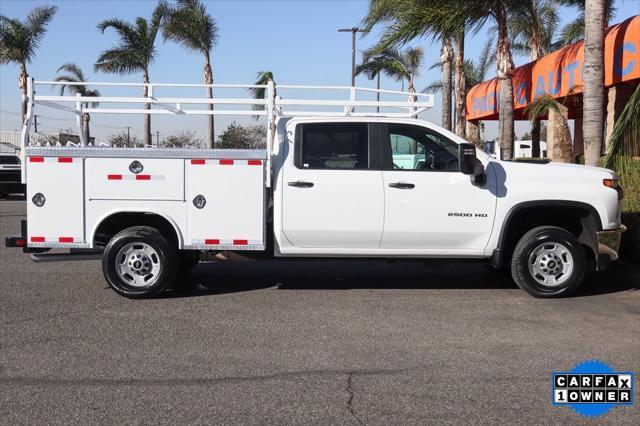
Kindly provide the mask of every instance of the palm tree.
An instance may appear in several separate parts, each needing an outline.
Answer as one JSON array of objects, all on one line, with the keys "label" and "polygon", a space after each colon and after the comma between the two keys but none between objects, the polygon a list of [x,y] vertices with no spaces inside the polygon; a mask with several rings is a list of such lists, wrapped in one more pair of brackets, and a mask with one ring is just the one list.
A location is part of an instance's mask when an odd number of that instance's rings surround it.
[{"label": "palm tree", "polygon": [[446,130],[451,130],[452,126],[451,117],[452,72],[452,64],[454,57],[454,51],[451,42],[450,37],[446,36],[442,36],[442,45],[440,55],[440,62],[442,66],[442,125]]},{"label": "palm tree", "polygon": [[[160,27],[164,11],[159,5],[154,11],[150,21],[141,17],[137,18],[134,24],[118,19],[107,19],[98,24],[98,28],[103,34],[108,27],[114,29],[120,38],[119,43],[110,49],[102,52],[94,65],[94,70],[107,73],[128,74],[142,72],[145,85],[142,92],[144,97],[148,97],[149,69],[150,64],[154,61],[156,53],[155,40]],[[144,145],[151,145],[151,122],[149,113],[144,113]],[[150,110],[151,104],[145,103],[144,108]]]},{"label": "palm tree", "polygon": [[[356,74],[360,74],[365,73],[369,74],[382,72],[398,81],[407,81],[408,92],[415,93],[415,78],[418,76],[424,60],[424,50],[420,47],[410,47],[401,52],[397,49],[393,48],[386,48],[381,50],[377,45],[367,50],[362,53],[363,63],[356,67]],[[409,102],[415,102],[418,98],[414,95],[409,95]]]},{"label": "palm tree", "polygon": [[[211,52],[218,40],[218,28],[216,20],[207,12],[206,6],[198,0],[177,0],[176,7],[172,6],[165,2],[160,3],[166,12],[166,17],[163,27],[163,33],[165,40],[171,40],[192,51],[199,51],[204,57],[205,62],[204,69],[204,81],[207,86],[207,94],[209,99],[213,99],[213,77],[211,63]],[[212,112],[208,119],[208,139],[209,147],[213,149],[214,141],[214,117]],[[213,112],[213,104],[209,104],[209,109]]]},{"label": "palm tree", "polygon": [[[494,39],[490,37],[485,43],[477,60],[473,61],[469,59],[464,60],[463,69],[464,67],[465,89],[464,97],[466,100],[466,95],[471,88],[487,79],[489,68],[493,63],[495,59],[495,53],[493,49]],[[465,137],[476,144],[480,141],[480,129],[481,123],[476,124],[468,121]],[[439,80],[431,83],[422,91],[426,93],[434,93],[441,92],[444,86],[444,82]],[[434,65],[441,66],[441,62]]]},{"label": "palm tree", "polygon": [[[554,44],[554,48],[559,48],[575,42],[585,38],[585,22],[586,4],[585,0],[555,0],[558,2],[566,6],[571,6],[577,8],[579,13],[578,17],[566,24],[561,30],[559,40]],[[606,27],[615,13],[614,0],[604,0],[605,14],[605,27]]]},{"label": "palm tree", "polygon": [[466,83],[464,63],[464,39],[465,35],[464,26],[460,26],[456,32],[454,38],[456,47],[455,48],[454,77],[455,111],[455,133],[462,137],[466,136],[465,104],[467,91],[465,82]]},{"label": "palm tree", "polygon": [[[55,77],[54,81],[63,83],[60,85],[60,95],[64,94],[65,90],[73,94],[77,94],[83,97],[91,97],[100,96],[100,92],[96,89],[88,89],[86,85],[69,85],[64,83],[75,83],[86,82],[87,80],[81,68],[74,63],[66,63],[57,69],[58,73],[62,71],[66,73]],[[86,143],[89,143],[90,139],[90,130],[89,126],[90,118],[89,114],[85,112],[82,116],[82,129]],[[83,107],[85,108],[98,106],[98,102],[83,102]]]},{"label": "palm tree", "polygon": [[[257,74],[257,79],[254,85],[267,85],[272,80],[275,84],[274,74],[270,71],[259,71]],[[266,88],[252,88],[248,89],[254,99],[265,99],[266,93]],[[253,105],[252,108],[254,110],[263,110],[265,109],[264,105]],[[274,96],[276,96],[275,87],[274,89]],[[258,119],[259,115],[254,118]]]},{"label": "palm tree", "polygon": [[493,22],[498,30],[496,57],[497,75],[500,89],[499,116],[499,141],[504,159],[511,160],[513,153],[514,135],[513,72],[515,68],[512,56],[508,24],[508,15],[524,7],[522,0],[462,0],[458,1],[446,0],[371,0],[369,14],[364,20],[369,26],[381,22],[390,22],[382,37],[380,44],[383,47],[405,42],[414,38],[429,35],[454,34],[462,28],[469,29],[478,29],[488,22]]},{"label": "palm tree", "polygon": [[532,124],[539,121],[541,117],[553,111],[553,115],[549,114],[549,125],[553,126],[554,136],[553,140],[547,140],[547,150],[549,158],[553,161],[559,162],[570,163],[574,161],[572,141],[567,119],[567,107],[561,104],[547,94],[539,97],[527,106],[525,110]]},{"label": "palm tree", "polygon": [[[379,55],[377,56],[370,56],[365,62],[364,60],[362,64],[356,65],[355,75],[365,74],[369,80],[376,79],[376,87],[378,91],[376,94],[376,101],[380,103],[380,88],[381,76],[384,72],[382,59]],[[380,111],[380,107],[379,106],[375,107],[378,114]]]},{"label": "palm tree", "polygon": [[606,5],[604,0],[587,0],[585,6],[585,33],[583,79],[583,136],[585,148],[585,164],[591,166],[597,166],[602,152],[604,127],[604,46]]},{"label": "palm tree", "polygon": [[[556,0],[527,0],[520,9],[514,11],[509,15],[508,26],[513,38],[512,48],[515,53],[529,55],[532,62],[553,51],[553,44],[552,40],[557,30],[559,20]],[[540,157],[540,120],[531,121],[532,157]],[[550,112],[549,121],[553,121],[553,108]]]},{"label": "palm tree", "polygon": [[41,6],[33,9],[27,16],[26,20],[22,21],[2,15],[0,15],[0,64],[13,63],[18,64],[20,70],[19,77],[19,86],[22,96],[22,118],[23,124],[25,119],[27,111],[27,79],[29,76],[27,70],[27,64],[31,62],[40,43],[46,32],[48,24],[56,13],[57,6]]},{"label": "palm tree", "polygon": [[604,161],[604,167],[611,169],[615,169],[620,175],[625,175],[631,171],[631,164],[639,161],[640,155],[640,84],[636,88],[616,122],[609,141],[609,149]]},{"label": "palm tree", "polygon": [[[453,38],[459,50],[455,53],[456,80],[458,87],[456,101],[457,111],[456,118],[462,120],[462,128],[464,128],[464,105],[464,100],[460,98],[465,91],[461,86],[464,82],[464,54],[463,50],[464,42],[464,26],[462,21],[454,22],[445,27],[434,28],[432,21],[434,15],[444,13],[442,9],[438,9],[423,1],[417,0],[370,0],[370,5],[368,13],[364,20],[365,30],[369,31],[376,25],[382,23],[388,23],[387,30],[383,35],[379,44],[379,49],[401,45],[412,39],[427,36],[442,40],[441,56],[443,88],[442,93],[442,126],[451,130],[451,100],[452,74],[451,70],[454,59],[454,50],[450,43]],[[455,4],[448,6],[451,8],[459,6],[463,2],[459,1]],[[456,123],[458,128],[460,123]]]}]

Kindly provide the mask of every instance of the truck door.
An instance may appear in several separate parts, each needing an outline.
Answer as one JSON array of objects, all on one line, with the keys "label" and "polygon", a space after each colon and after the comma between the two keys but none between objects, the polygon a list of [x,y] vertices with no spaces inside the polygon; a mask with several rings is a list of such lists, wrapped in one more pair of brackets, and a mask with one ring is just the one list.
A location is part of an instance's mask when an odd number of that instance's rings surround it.
[{"label": "truck door", "polygon": [[379,157],[378,139],[375,135],[376,125],[368,123],[335,122],[295,124],[295,140],[292,147],[293,155],[288,155],[283,174],[282,224],[284,234],[293,246],[304,248],[378,248],[382,234],[384,207],[384,201]]},{"label": "truck door", "polygon": [[381,123],[380,130],[385,198],[385,221],[381,248],[434,249],[441,253],[451,250],[451,252],[484,250],[492,229],[496,205],[495,186],[495,177],[489,175],[484,186],[473,185],[469,176],[460,173],[458,163],[457,144],[443,135],[431,129],[417,125]]}]

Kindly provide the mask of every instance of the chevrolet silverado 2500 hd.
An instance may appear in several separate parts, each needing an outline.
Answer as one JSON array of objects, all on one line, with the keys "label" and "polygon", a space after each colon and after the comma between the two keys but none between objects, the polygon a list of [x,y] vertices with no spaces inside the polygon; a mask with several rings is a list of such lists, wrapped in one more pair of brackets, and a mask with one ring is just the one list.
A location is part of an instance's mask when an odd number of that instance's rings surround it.
[{"label": "chevrolet silverado 2500 hd", "polygon": [[[178,274],[196,265],[201,251],[265,252],[274,257],[344,257],[478,259],[497,269],[509,269],[516,284],[535,297],[564,296],[575,290],[591,267],[600,269],[616,258],[621,231],[620,210],[621,190],[617,176],[611,170],[567,164],[529,164],[496,160],[447,130],[415,117],[433,102],[429,94],[425,101],[358,101],[353,87],[345,101],[290,99],[275,96],[274,84],[269,82],[265,100],[244,99],[245,104],[259,104],[264,110],[246,113],[266,116],[267,150],[224,150],[153,148],[60,147],[25,146],[22,154],[27,186],[27,219],[22,236],[7,238],[7,245],[24,247],[26,252],[40,252],[52,248],[71,249],[70,257],[96,251],[101,256],[105,279],[114,290],[127,297],[151,297],[172,286]],[[183,109],[185,103],[240,104],[239,99],[144,98],[100,98],[97,102],[150,103],[153,109],[102,111],[177,114],[206,113],[210,111]],[[81,97],[36,96],[29,81],[31,104],[60,105],[72,101],[77,115],[83,114]],[[339,112],[285,111],[290,106],[332,105],[344,109]],[[407,113],[368,113],[367,107],[401,108]],[[33,253],[35,261],[54,254]],[[278,86],[279,92],[304,86]],[[83,112],[101,113],[97,106]],[[28,133],[29,117],[23,130]]]}]

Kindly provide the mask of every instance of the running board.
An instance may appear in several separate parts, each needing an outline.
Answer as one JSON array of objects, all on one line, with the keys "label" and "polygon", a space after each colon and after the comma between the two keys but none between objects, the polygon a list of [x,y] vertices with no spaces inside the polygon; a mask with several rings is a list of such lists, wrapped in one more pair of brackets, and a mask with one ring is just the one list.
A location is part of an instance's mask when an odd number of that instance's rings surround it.
[{"label": "running board", "polygon": [[31,254],[30,257],[33,262],[38,263],[62,261],[73,261],[96,260],[102,259],[103,255],[102,250],[73,250],[68,253],[51,253]]}]

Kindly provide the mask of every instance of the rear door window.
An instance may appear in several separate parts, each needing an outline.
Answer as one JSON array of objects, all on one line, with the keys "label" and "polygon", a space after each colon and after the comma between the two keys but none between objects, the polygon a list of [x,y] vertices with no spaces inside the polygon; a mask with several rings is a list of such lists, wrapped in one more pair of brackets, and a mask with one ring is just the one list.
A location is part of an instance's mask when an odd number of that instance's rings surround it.
[{"label": "rear door window", "polygon": [[327,169],[362,170],[370,168],[370,155],[368,123],[305,123],[300,126],[299,137],[296,143],[296,167],[303,169]]}]

